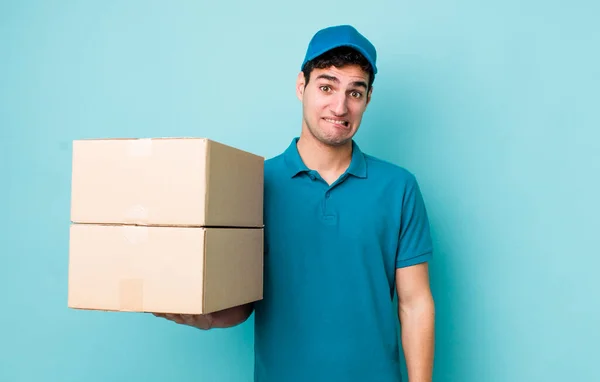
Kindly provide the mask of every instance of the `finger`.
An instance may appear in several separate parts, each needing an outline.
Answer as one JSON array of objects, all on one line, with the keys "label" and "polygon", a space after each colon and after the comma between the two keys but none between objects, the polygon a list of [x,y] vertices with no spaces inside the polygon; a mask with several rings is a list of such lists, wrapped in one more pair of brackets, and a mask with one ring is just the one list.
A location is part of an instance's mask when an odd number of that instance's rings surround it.
[{"label": "finger", "polygon": [[183,318],[178,314],[167,314],[167,318],[179,324],[183,324],[184,322]]},{"label": "finger", "polygon": [[185,324],[190,325],[195,325],[198,318],[196,315],[188,314],[182,314],[181,317]]},{"label": "finger", "polygon": [[181,317],[184,321],[189,322],[193,322],[195,319],[194,315],[188,314],[181,314]]}]

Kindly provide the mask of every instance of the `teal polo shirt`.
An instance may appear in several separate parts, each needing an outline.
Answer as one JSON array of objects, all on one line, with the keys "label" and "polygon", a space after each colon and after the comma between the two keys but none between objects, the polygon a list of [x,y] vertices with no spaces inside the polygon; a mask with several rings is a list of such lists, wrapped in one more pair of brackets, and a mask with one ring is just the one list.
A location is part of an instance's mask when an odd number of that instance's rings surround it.
[{"label": "teal polo shirt", "polygon": [[306,167],[298,153],[296,137],[285,152],[265,162],[265,187],[264,210],[265,228],[264,299],[255,304],[255,382],[401,382],[399,359],[398,313],[393,301],[395,290],[395,269],[429,261],[433,251],[426,209],[415,177],[405,169],[363,153],[354,141],[351,162],[348,169],[335,183],[328,185],[316,172]]}]

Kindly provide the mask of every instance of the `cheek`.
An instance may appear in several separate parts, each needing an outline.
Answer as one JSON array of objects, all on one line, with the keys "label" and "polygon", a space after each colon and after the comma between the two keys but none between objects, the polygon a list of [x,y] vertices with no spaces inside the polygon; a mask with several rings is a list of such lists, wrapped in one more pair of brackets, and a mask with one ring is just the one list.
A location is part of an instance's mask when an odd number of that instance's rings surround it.
[{"label": "cheek", "polygon": [[312,105],[315,111],[319,112],[327,108],[328,106],[327,98],[323,97],[316,97],[313,101]]},{"label": "cheek", "polygon": [[362,118],[363,109],[360,105],[356,105],[354,106],[349,108],[349,110],[350,118],[354,121],[360,121],[361,117]]},{"label": "cheek", "polygon": [[321,99],[312,99],[307,105],[309,112],[312,116],[316,118],[320,118],[323,114],[323,112],[327,110],[328,106],[327,102]]}]

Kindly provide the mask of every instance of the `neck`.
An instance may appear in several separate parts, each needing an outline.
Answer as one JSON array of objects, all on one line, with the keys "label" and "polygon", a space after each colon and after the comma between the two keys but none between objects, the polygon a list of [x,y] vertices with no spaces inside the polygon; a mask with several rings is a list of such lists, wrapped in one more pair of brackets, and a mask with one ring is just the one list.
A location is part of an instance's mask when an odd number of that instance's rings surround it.
[{"label": "neck", "polygon": [[336,178],[346,171],[351,161],[352,153],[352,143],[351,141],[339,146],[331,146],[324,144],[316,139],[313,135],[303,130],[297,144],[298,151],[303,161],[307,167],[320,173],[323,177],[330,178]]}]

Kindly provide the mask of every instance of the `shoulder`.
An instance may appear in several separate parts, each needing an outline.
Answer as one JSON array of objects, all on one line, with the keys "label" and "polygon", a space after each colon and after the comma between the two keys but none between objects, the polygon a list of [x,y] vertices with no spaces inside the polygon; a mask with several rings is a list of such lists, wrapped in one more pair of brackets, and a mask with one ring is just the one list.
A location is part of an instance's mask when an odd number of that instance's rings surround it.
[{"label": "shoulder", "polygon": [[370,178],[393,183],[397,186],[402,186],[408,188],[412,188],[417,186],[417,180],[415,174],[408,169],[402,166],[369,154],[363,153],[365,160],[369,177]]},{"label": "shoulder", "polygon": [[282,153],[270,158],[267,158],[264,163],[265,173],[265,174],[269,174],[276,173],[281,169],[284,164],[284,154]]},{"label": "shoulder", "polygon": [[281,180],[282,174],[286,174],[286,166],[283,152],[273,157],[266,159],[264,163],[264,178],[265,186],[269,186],[270,184],[277,183]]}]

